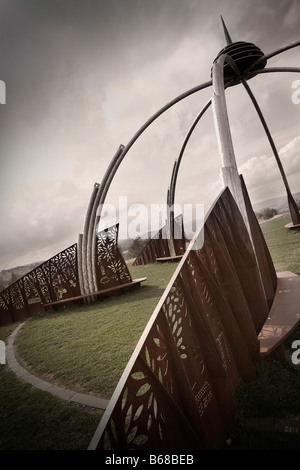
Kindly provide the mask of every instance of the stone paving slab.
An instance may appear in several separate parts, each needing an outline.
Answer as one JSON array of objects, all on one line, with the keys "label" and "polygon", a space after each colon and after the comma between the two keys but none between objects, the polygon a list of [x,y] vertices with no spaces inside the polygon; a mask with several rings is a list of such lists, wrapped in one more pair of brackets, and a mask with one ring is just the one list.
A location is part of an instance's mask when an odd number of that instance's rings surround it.
[{"label": "stone paving slab", "polygon": [[103,399],[80,393],[49,383],[32,374],[20,365],[15,356],[13,344],[14,344],[14,340],[17,334],[25,322],[24,322],[18,326],[9,337],[6,346],[6,359],[8,367],[12,370],[19,379],[29,383],[36,388],[50,393],[55,396],[63,400],[103,410],[105,410],[108,404],[109,400]]}]

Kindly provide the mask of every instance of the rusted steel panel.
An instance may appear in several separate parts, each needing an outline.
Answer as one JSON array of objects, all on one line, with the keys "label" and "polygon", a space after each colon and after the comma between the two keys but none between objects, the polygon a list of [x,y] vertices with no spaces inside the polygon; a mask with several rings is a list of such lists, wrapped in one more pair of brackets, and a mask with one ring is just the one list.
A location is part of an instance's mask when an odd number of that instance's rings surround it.
[{"label": "rusted steel panel", "polygon": [[[157,233],[154,237],[149,239],[148,243],[144,246],[139,254],[135,260],[133,264],[135,266],[149,264],[155,262],[157,258],[164,258],[171,257],[171,253],[168,241],[168,237],[167,233],[166,226],[163,226]],[[186,243],[187,241],[185,237],[183,223],[183,219],[182,215],[180,215],[174,219],[174,233],[178,235],[178,238],[174,238],[173,242],[176,256],[183,255],[185,251]],[[179,236],[181,234],[181,239]]]},{"label": "rusted steel panel", "polygon": [[63,299],[79,295],[77,265],[77,245],[74,244],[43,263],[9,286],[4,291],[0,293],[0,324],[10,323],[44,310],[43,305],[45,303]]},{"label": "rusted steel panel", "polygon": [[[8,287],[4,291],[0,293],[0,324],[7,324],[37,313],[44,310],[43,304],[71,298],[81,295],[79,280],[77,253],[78,249],[76,244],[73,245],[54,256],[31,271]],[[132,281],[131,275],[120,251],[118,247],[118,224],[100,233],[97,239],[97,271],[99,286],[99,290],[105,289],[130,282]]]},{"label": "rusted steel panel", "polygon": [[121,253],[118,247],[118,235],[119,225],[117,224],[99,233],[97,239],[97,271],[99,290],[105,289],[133,281],[132,277]]},{"label": "rusted steel panel", "polygon": [[275,293],[277,284],[277,276],[275,268],[269,251],[264,237],[259,224],[252,207],[245,183],[242,176],[240,175],[241,184],[246,207],[247,215],[249,223],[251,234],[253,244],[259,269],[259,273],[256,273],[257,283],[262,283],[262,287],[265,293],[266,300],[269,308],[271,307]]},{"label": "rusted steel panel", "polygon": [[235,423],[235,393],[239,383],[255,378],[255,363],[259,356],[259,345],[257,337],[257,329],[263,317],[267,316],[266,302],[258,283],[256,259],[248,232],[230,191],[226,187],[207,215],[204,227],[204,245],[197,249],[197,236],[191,242],[153,314],[122,376],[90,445],[90,449],[219,449]]}]

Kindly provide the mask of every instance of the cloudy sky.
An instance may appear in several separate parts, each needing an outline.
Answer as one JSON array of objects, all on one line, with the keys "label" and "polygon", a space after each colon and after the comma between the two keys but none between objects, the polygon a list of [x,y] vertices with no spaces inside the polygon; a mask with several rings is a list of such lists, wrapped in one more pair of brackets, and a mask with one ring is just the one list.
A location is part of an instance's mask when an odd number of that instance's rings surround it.
[{"label": "cloudy sky", "polygon": [[[35,261],[45,260],[77,241],[78,233],[82,232],[85,214],[94,182],[100,182],[108,165],[120,144],[125,145],[150,116],[176,96],[210,79],[210,69],[215,56],[226,45],[219,17],[223,15],[233,41],[243,40],[253,42],[267,54],[283,45],[300,39],[300,0],[130,0],[0,0],[0,79],[6,83],[6,104],[0,106],[1,192],[0,204],[1,224],[0,249],[0,270]],[[173,165],[186,135],[196,116],[213,91],[209,88],[182,101],[156,120],[133,146],[120,166],[105,201],[117,205],[119,196],[127,196],[129,205],[135,203],[165,203]],[[226,91],[233,141],[238,167],[243,174],[253,203],[286,193],[268,143],[251,102],[240,85]],[[292,103],[292,82],[300,77],[291,73],[262,74],[248,81],[263,111],[282,159],[292,192],[300,191],[300,135],[299,128],[300,106]],[[179,173],[176,195],[177,203],[204,203],[206,211],[221,189],[219,174],[220,161],[214,129],[213,116],[210,108],[199,123],[186,149]],[[299,66],[300,47],[268,60],[268,66]]]}]

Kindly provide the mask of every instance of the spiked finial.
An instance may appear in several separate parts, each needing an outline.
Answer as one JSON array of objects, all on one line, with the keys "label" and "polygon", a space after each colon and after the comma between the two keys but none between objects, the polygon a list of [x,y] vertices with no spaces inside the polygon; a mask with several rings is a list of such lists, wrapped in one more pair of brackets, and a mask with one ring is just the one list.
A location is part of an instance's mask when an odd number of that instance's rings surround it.
[{"label": "spiked finial", "polygon": [[230,36],[224,21],[222,16],[221,14],[221,19],[224,32],[225,37],[226,39],[227,45],[228,45],[232,44],[232,40]]}]

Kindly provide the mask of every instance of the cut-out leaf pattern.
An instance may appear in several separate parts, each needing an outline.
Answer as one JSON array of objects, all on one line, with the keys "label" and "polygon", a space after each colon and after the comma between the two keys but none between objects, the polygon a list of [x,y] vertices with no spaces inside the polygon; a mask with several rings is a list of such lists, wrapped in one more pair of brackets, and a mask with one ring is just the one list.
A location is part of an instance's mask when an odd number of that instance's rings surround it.
[{"label": "cut-out leaf pattern", "polygon": [[[180,268],[173,280],[173,284],[164,295],[164,300],[151,319],[132,368],[124,379],[123,392],[120,396],[121,403],[112,411],[111,418],[116,420],[118,432],[122,431],[120,446],[128,441],[128,448],[168,449],[173,445],[185,443],[187,450],[194,444],[195,433],[199,448],[214,448],[224,434],[223,423],[230,427],[230,415],[234,421],[233,391],[239,382],[239,373],[243,374],[234,362],[238,359],[232,353],[235,348],[231,333],[241,331],[236,321],[236,328],[230,328],[235,320],[228,298],[237,299],[238,282],[229,282],[221,276],[233,276],[239,280],[236,264],[243,263],[245,253],[245,270],[249,269],[249,276],[254,278],[253,297],[257,299],[255,283],[259,277],[255,273],[255,255],[249,251],[252,245],[241,215],[228,189],[225,189],[208,214],[204,228],[204,245],[185,252]],[[244,347],[242,362],[248,365],[251,373],[251,359]],[[148,261],[156,252],[150,253],[148,244],[143,251]],[[155,241],[162,247],[161,231],[150,247],[155,248]],[[252,302],[250,294],[244,302]],[[256,334],[252,341],[257,341]],[[118,448],[117,441],[114,448]]]},{"label": "cut-out leaf pattern", "polygon": [[141,380],[145,378],[146,377],[144,373],[140,371],[139,372],[135,372],[132,374],[131,375],[134,380]]},{"label": "cut-out leaf pattern", "polygon": [[147,384],[142,385],[137,392],[136,395],[139,396],[146,394],[150,388],[151,387],[149,383],[145,383]]},{"label": "cut-out leaf pattern", "polygon": [[135,437],[138,430],[138,426],[135,426],[131,428],[129,433],[127,435],[127,442],[128,444],[131,443],[131,442]]},{"label": "cut-out leaf pattern", "polygon": [[134,416],[133,421],[136,421],[140,416],[143,410],[144,406],[143,404],[141,405],[140,405],[136,411]]},{"label": "cut-out leaf pattern", "polygon": [[[131,281],[131,276],[127,266],[118,248],[118,226],[114,226],[97,234],[97,263],[100,277],[99,282],[103,284],[109,284],[114,285],[122,283],[126,281]],[[103,273],[105,273],[105,279],[103,282]]]},{"label": "cut-out leaf pattern", "polygon": [[[14,321],[15,317],[19,318],[36,313],[42,310],[44,304],[81,295],[79,285],[77,261],[77,244],[74,244],[38,266],[0,293],[0,324],[1,322],[1,312],[8,311],[12,321]],[[131,276],[127,266],[119,250],[117,242],[118,236],[118,227],[114,226],[104,235],[101,233],[97,239],[97,272],[99,288],[111,287],[132,281]]]}]

